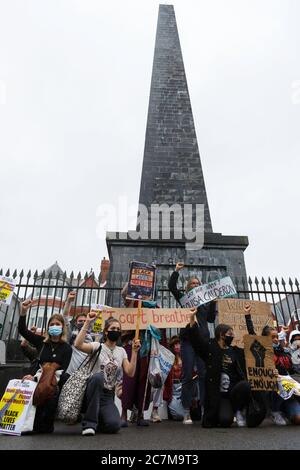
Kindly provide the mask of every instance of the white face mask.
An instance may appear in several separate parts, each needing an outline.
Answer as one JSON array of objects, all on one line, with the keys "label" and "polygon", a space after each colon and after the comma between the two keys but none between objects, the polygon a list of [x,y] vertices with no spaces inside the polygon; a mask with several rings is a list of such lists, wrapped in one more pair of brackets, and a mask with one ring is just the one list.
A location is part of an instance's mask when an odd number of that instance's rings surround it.
[{"label": "white face mask", "polygon": [[300,348],[300,338],[299,340],[295,340],[293,341],[291,347],[292,345],[292,349],[296,349]]}]

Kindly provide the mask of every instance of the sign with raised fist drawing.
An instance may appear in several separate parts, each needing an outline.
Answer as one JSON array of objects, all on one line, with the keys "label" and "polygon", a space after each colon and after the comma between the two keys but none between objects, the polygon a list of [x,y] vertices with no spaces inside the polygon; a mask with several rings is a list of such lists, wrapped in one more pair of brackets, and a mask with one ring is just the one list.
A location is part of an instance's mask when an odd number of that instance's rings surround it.
[{"label": "sign with raised fist drawing", "polygon": [[274,356],[271,337],[251,335],[244,335],[244,349],[246,362],[247,376],[249,382],[252,390],[269,391],[277,391],[277,378],[273,371],[275,371]]}]

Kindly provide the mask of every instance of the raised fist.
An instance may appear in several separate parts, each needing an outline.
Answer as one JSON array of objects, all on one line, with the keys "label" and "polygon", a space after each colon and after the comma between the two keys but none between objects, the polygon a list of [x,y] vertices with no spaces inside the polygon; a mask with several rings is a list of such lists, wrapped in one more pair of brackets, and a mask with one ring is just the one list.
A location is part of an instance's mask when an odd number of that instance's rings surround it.
[{"label": "raised fist", "polygon": [[175,271],[178,272],[182,269],[184,268],[184,263],[180,262],[177,262],[176,266]]},{"label": "raised fist", "polygon": [[251,307],[250,303],[246,303],[244,306],[245,315],[246,314],[250,314],[251,308]]},{"label": "raised fist", "polygon": [[28,309],[33,305],[33,301],[29,299],[27,300],[25,300],[21,305],[21,310],[20,315],[22,316],[26,316]]}]

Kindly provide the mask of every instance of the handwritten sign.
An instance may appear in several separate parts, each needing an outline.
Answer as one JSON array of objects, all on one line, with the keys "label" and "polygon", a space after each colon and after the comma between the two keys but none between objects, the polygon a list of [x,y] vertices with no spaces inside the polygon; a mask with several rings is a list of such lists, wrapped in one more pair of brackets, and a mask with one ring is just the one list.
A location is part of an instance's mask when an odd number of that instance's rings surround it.
[{"label": "handwritten sign", "polygon": [[132,300],[154,300],[155,278],[155,266],[140,262],[134,261],[130,263],[130,272],[129,276],[128,289],[127,293],[126,298]]},{"label": "handwritten sign", "polygon": [[6,305],[10,305],[15,287],[15,281],[11,278],[6,277],[4,276],[0,276],[0,304],[2,303]]},{"label": "handwritten sign", "polygon": [[204,304],[209,302],[218,298],[222,298],[236,295],[237,293],[234,285],[230,277],[228,276],[223,278],[197,287],[188,292],[182,297],[180,299],[180,303],[182,307],[187,308],[197,307]]},{"label": "handwritten sign", "polygon": [[217,300],[218,319],[218,323],[230,325],[233,329],[235,337],[233,344],[243,348],[243,338],[247,331],[244,308],[246,304],[250,304],[251,308],[251,317],[256,334],[260,334],[265,325],[273,326],[273,318],[270,304],[266,302],[254,301],[246,299],[223,299],[221,300]]},{"label": "handwritten sign", "polygon": [[[140,325],[140,329],[145,330],[151,324],[158,328],[184,328],[190,320],[190,309],[157,309],[141,308]],[[119,320],[122,328],[122,330],[135,330],[138,312],[138,308],[110,308],[102,310],[102,315],[103,321],[107,320],[111,316],[112,316]]]},{"label": "handwritten sign", "polygon": [[275,365],[274,362],[274,354],[272,344],[272,337],[250,335],[244,335],[244,348],[248,381],[252,390],[259,391],[277,391],[277,378],[274,374]]}]

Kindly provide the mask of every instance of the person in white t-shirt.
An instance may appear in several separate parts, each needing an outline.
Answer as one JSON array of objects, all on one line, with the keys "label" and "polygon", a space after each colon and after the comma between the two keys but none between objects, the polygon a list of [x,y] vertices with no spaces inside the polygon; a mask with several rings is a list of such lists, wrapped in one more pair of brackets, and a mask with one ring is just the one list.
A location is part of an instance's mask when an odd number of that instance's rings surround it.
[{"label": "person in white t-shirt", "polygon": [[106,321],[103,331],[104,344],[97,342],[85,343],[84,340],[90,324],[96,317],[96,312],[91,311],[87,316],[85,323],[75,341],[75,347],[86,354],[92,354],[101,347],[101,350],[92,371],[92,376],[89,378],[85,394],[86,409],[82,423],[82,434],[87,436],[94,435],[98,431],[108,433],[114,433],[118,432],[121,426],[121,420],[119,412],[114,402],[115,389],[120,391],[120,383],[123,372],[130,377],[134,376],[136,368],[137,356],[140,346],[140,340],[134,340],[131,359],[129,362],[125,349],[116,345],[121,335],[121,326],[118,320],[112,317]]}]

